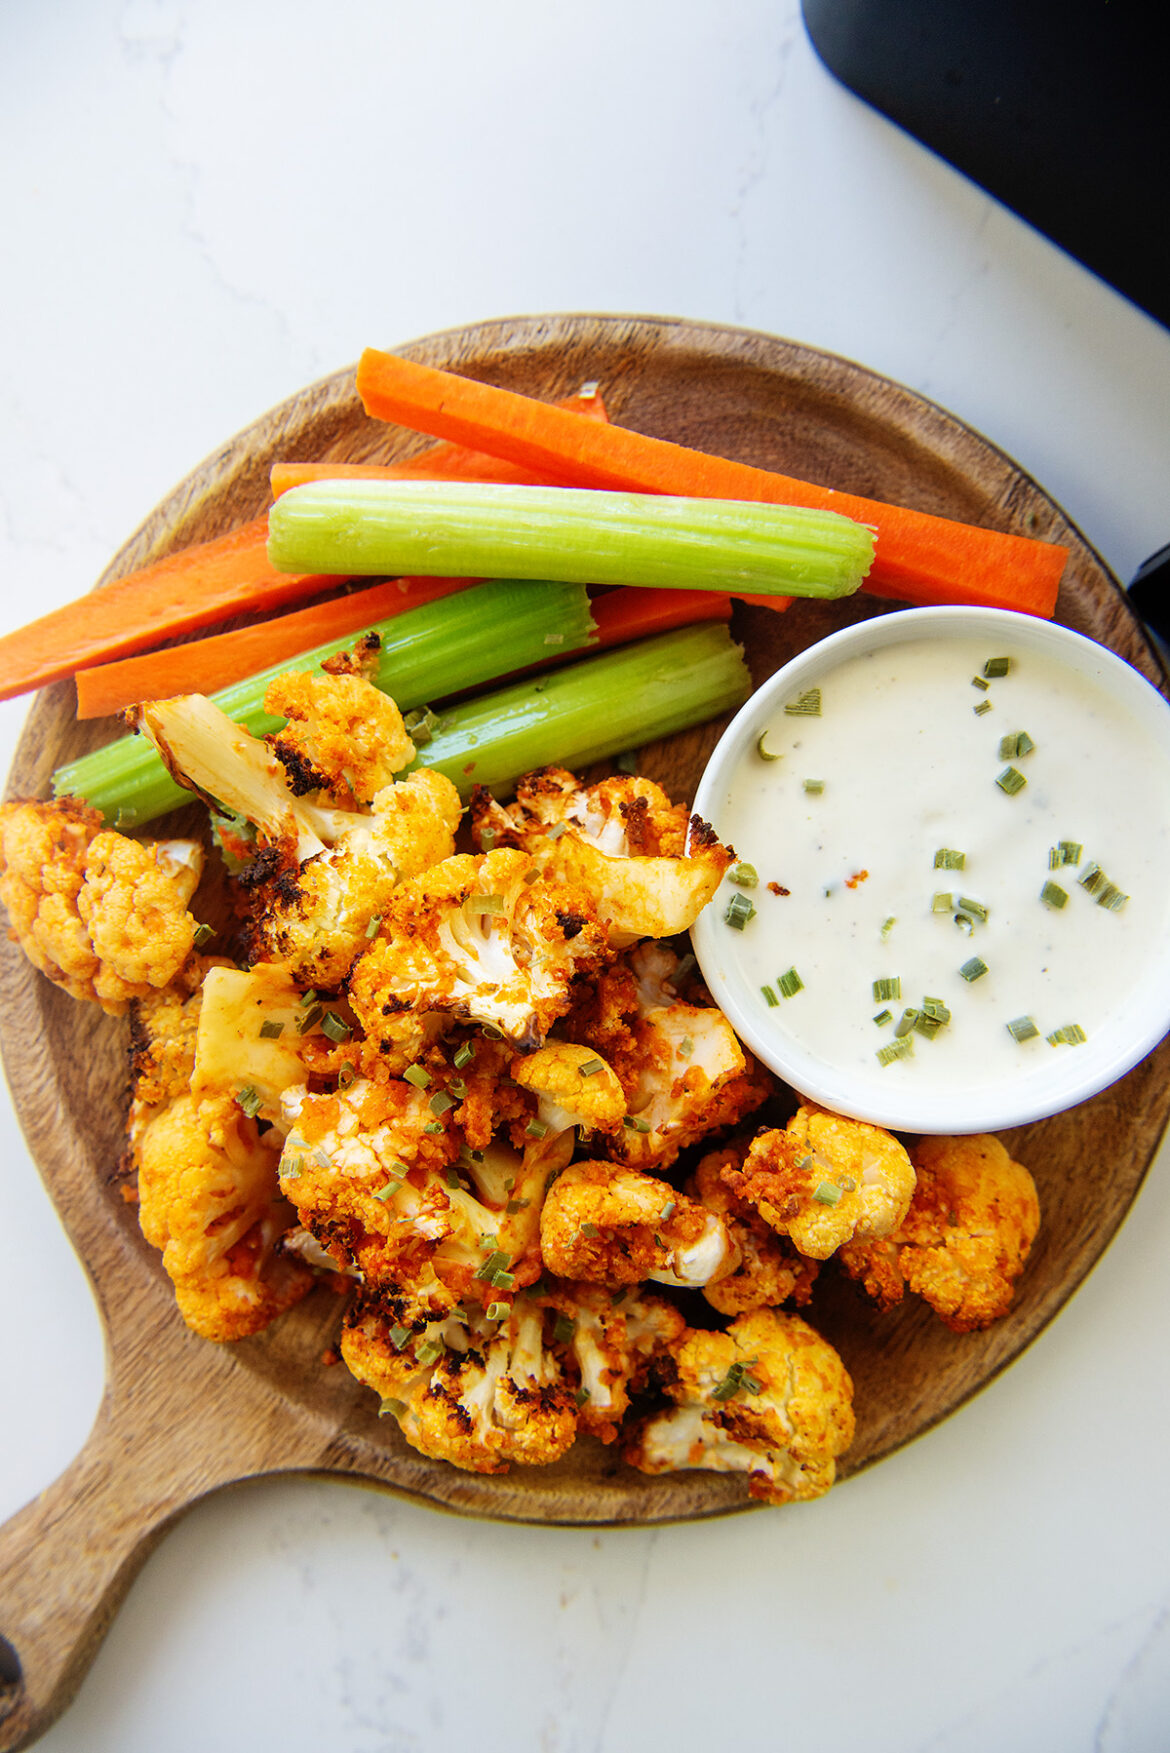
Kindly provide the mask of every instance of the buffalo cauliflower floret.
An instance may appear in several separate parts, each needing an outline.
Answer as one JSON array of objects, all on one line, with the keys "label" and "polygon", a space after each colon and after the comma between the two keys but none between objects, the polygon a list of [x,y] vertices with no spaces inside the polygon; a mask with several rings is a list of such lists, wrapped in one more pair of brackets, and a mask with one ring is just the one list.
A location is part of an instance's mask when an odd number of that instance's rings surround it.
[{"label": "buffalo cauliflower floret", "polygon": [[261,863],[243,876],[258,912],[255,942],[259,955],[287,962],[304,984],[331,989],[340,986],[357,956],[366,949],[399,882],[418,875],[453,855],[462,805],[456,788],[445,776],[429,769],[421,769],[377,792],[368,813],[352,814],[341,824],[332,845],[300,865],[288,867],[271,878]]},{"label": "buffalo cauliflower floret", "polygon": [[722,1313],[735,1316],[759,1308],[792,1302],[799,1306],[808,1304],[821,1263],[800,1254],[788,1238],[777,1233],[750,1203],[734,1194],[724,1179],[724,1170],[741,1168],[750,1142],[743,1140],[703,1156],[687,1186],[687,1192],[726,1223],[738,1262],[733,1271],[702,1288],[705,1300]]},{"label": "buffalo cauliflower floret", "polygon": [[124,1014],[131,1000],[171,984],[191,954],[198,926],[187,910],[203,869],[203,849],[189,841],[140,843],[103,827],[100,814],[69,798],[52,802],[13,802],[0,807],[0,897],[9,912],[11,936],[40,971],[75,997],[95,1001],[109,1014]]},{"label": "buffalo cauliflower floret", "polygon": [[399,887],[388,902],[375,939],[355,965],[349,984],[350,999],[368,1035],[376,1036],[381,1018],[406,1010],[442,1012],[496,1028],[524,1052],[541,1045],[550,1027],[569,1006],[571,984],[577,972],[594,966],[605,951],[604,936],[587,895],[543,881],[525,854],[504,850],[482,856],[456,855]]},{"label": "buffalo cauliflower floret", "polygon": [[215,1341],[230,1341],[258,1332],[307,1293],[314,1277],[303,1263],[284,1254],[278,1244],[294,1221],[291,1209],[279,1195],[276,1148],[227,1094],[200,1100],[187,1094],[178,1096],[143,1126],[137,1144],[139,1219],[145,1239],[161,1250],[183,1319],[198,1335]]},{"label": "buffalo cauliflower floret", "polygon": [[677,1286],[702,1286],[731,1268],[735,1261],[724,1221],[666,1182],[612,1163],[584,1160],[571,1164],[549,1188],[541,1215],[540,1244],[545,1267],[560,1277],[618,1286],[649,1280]]},{"label": "buffalo cauliflower floret", "polygon": [[750,1496],[776,1504],[819,1497],[834,1483],[837,1458],[850,1446],[854,1431],[851,1380],[837,1352],[798,1316],[762,1308],[735,1320],[725,1332],[691,1332],[674,1351],[678,1377],[667,1389],[676,1406],[642,1422],[623,1451],[627,1461],[651,1475],[690,1467],[747,1473]]},{"label": "buffalo cauliflower floret", "polygon": [[645,937],[665,937],[688,929],[715,892],[734,855],[697,815],[688,822],[686,814],[651,779],[614,776],[585,789],[567,770],[550,767],[524,777],[517,785],[515,801],[505,808],[484,789],[476,789],[470,807],[477,845],[520,847],[538,862],[547,878],[581,887],[593,897],[615,948]]},{"label": "buffalo cauliflower floret", "polygon": [[395,702],[359,674],[316,675],[289,670],[274,678],[265,692],[265,710],[288,720],[285,726],[265,739],[288,775],[290,786],[299,795],[320,790],[341,806],[367,803],[412,761],[416,752]]},{"label": "buffalo cauliflower floret", "polygon": [[684,1334],[686,1323],[680,1311],[664,1299],[647,1292],[611,1291],[594,1283],[556,1283],[541,1294],[542,1303],[553,1314],[548,1340],[570,1382],[575,1382],[579,1431],[609,1443],[616,1439],[632,1393],[644,1389],[656,1360],[665,1356]]},{"label": "buffalo cauliflower floret", "polygon": [[918,1141],[911,1154],[919,1180],[907,1215],[900,1227],[881,1242],[849,1244],[840,1255],[845,1268],[885,1308],[901,1300],[904,1286],[925,1299],[952,1331],[965,1332],[983,1328],[1007,1313],[1040,1223],[1036,1188],[1028,1169],[1013,1160],[1000,1140],[990,1134],[961,1137],[928,1137]]},{"label": "buffalo cauliflower floret", "polygon": [[678,998],[672,979],[680,960],[667,945],[648,941],[622,956],[587,986],[563,1027],[570,1037],[597,1049],[614,1071],[625,1091],[627,1114],[622,1126],[593,1137],[591,1147],[610,1158],[646,1170],[669,1167],[681,1150],[716,1130],[735,1125],[768,1098],[772,1088],[770,1076],[745,1052],[729,1022],[716,1007],[687,1004]]},{"label": "buffalo cauliflower floret", "polygon": [[456,1297],[492,1302],[533,1281],[540,1275],[539,1219],[548,1177],[568,1159],[563,1146],[535,1140],[524,1154],[497,1140],[481,1151],[468,1150],[455,1125],[444,1125],[435,1115],[450,1113],[452,1105],[443,1090],[398,1079],[376,1084],[359,1079],[334,1095],[311,1095],[302,1085],[284,1093],[286,1137],[280,1168],[281,1184],[303,1223],[343,1269],[356,1266],[367,1286],[390,1295],[436,1277]]},{"label": "buffalo cauliflower floret", "polygon": [[581,1125],[592,1130],[611,1131],[621,1126],[626,1112],[625,1092],[613,1069],[589,1048],[555,1039],[528,1056],[515,1057],[510,1071],[514,1082],[537,1097],[536,1126],[559,1132]]},{"label": "buffalo cauliflower floret", "polygon": [[881,1127],[840,1117],[807,1104],[800,1107],[785,1129],[762,1132],[754,1139],[741,1168],[725,1167],[722,1178],[734,1193],[749,1202],[778,1233],[788,1235],[801,1254],[824,1261],[847,1241],[876,1239],[894,1232],[907,1213],[915,1184],[915,1170],[903,1146]]},{"label": "buffalo cauliflower floret", "polygon": [[536,1299],[518,1295],[499,1320],[480,1314],[465,1322],[450,1317],[408,1334],[396,1332],[378,1308],[366,1305],[346,1324],[341,1343],[342,1354],[353,1375],[380,1394],[383,1414],[395,1417],[407,1442],[429,1458],[447,1461],[458,1468],[485,1474],[505,1473],[512,1464],[546,1465],[560,1458],[572,1445],[578,1424],[574,1397],[544,1336],[544,1311]]}]

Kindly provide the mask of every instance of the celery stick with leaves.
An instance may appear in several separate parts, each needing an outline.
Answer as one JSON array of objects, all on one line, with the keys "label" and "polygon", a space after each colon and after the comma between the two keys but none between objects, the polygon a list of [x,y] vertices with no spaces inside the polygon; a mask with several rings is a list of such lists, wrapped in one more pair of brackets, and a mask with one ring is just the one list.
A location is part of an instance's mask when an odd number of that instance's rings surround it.
[{"label": "celery stick with leaves", "polygon": [[857,591],[872,563],[875,539],[869,527],[828,511],[755,502],[592,490],[469,483],[334,479],[304,484],[281,495],[269,514],[269,560],[280,570],[368,575],[392,574],[555,578],[586,583],[691,588],[735,594],[834,598]]}]

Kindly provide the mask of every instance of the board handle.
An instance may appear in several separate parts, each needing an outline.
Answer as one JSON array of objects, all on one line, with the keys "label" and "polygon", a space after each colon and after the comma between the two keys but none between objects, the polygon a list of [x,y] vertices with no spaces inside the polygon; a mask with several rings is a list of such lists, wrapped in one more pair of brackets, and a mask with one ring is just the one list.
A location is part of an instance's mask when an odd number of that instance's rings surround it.
[{"label": "board handle", "polygon": [[320,1443],[289,1419],[271,1392],[244,1374],[241,1391],[220,1401],[212,1439],[189,1404],[157,1389],[122,1393],[109,1386],[86,1446],[61,1476],[0,1528],[0,1753],[31,1745],[58,1718],[76,1694],[133,1580],[170,1525],[199,1500],[226,1484],[310,1465]]}]

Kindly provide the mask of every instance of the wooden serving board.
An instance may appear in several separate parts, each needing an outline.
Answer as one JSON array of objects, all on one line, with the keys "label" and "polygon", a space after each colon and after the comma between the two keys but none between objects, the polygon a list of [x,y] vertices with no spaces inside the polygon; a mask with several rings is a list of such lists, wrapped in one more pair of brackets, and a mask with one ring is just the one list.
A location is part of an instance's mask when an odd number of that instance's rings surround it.
[{"label": "wooden serving board", "polygon": [[[297,1470],[369,1480],[448,1509],[501,1519],[563,1524],[641,1524],[726,1514],[750,1506],[742,1481],[700,1471],[650,1479],[624,1467],[613,1450],[583,1439],[558,1466],[482,1478],[419,1457],[343,1368],[320,1362],[338,1327],[340,1299],[323,1288],[262,1336],[227,1347],[200,1341],[181,1324],[167,1280],[115,1184],[128,1091],[125,1026],[68,999],[6,943],[0,949],[0,1043],[28,1143],[94,1286],[108,1333],[108,1387],[93,1435],[69,1471],[0,1531],[0,1749],[28,1744],[71,1698],[138,1567],[175,1517],[220,1485]],[[1063,541],[1072,549],[1057,617],[1114,649],[1160,686],[1162,671],[1118,584],[1055,504],[1002,453],[940,408],[845,360],[760,334],[666,320],[557,315],[506,320],[430,337],[401,349],[412,357],[550,399],[597,379],[615,422],[848,490],[977,523]],[[1109,1242],[1150,1163],[1170,1107],[1170,1047],[1164,1044],[1120,1083],[1079,1108],[1007,1137],[1039,1183],[1044,1223],[1011,1315],[985,1333],[956,1337],[914,1300],[880,1317],[847,1281],[824,1272],[808,1316],[840,1350],[856,1385],[857,1436],[841,1475],[869,1466],[955,1409],[1021,1352],[1059,1309]],[[313,385],[232,440],[181,483],[117,556],[102,583],[181,546],[216,535],[267,509],[269,465],[275,458],[389,460],[425,443],[365,417],[348,370]],[[899,606],[861,595],[842,604],[797,604],[786,613],[739,608],[735,623],[757,683],[806,644],[843,624]],[[48,795],[51,770],[113,734],[111,725],[76,725],[71,683],[38,695],[17,753],[9,795]],[[721,724],[647,748],[641,768],[688,802]]]}]

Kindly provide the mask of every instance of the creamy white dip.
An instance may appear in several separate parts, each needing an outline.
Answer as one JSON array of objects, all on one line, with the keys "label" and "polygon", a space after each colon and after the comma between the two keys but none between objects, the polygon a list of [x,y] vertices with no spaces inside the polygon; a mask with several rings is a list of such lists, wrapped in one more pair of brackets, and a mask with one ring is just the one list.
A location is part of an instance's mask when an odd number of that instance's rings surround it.
[{"label": "creamy white dip", "polygon": [[[965,638],[912,640],[844,659],[818,677],[820,715],[787,713],[781,701],[762,728],[766,761],[749,747],[721,793],[704,800],[716,831],[759,876],[754,887],[725,880],[707,915],[705,945],[765,1035],[787,1036],[806,1052],[885,1092],[893,1080],[929,1080],[960,1092],[1021,1078],[1052,1056],[1084,1050],[1046,1038],[1070,1026],[1090,1037],[1105,1026],[1140,980],[1148,951],[1170,928],[1170,761],[1111,692],[1043,652]],[[921,1009],[924,999],[938,1000],[950,1019],[928,1036],[911,1026],[907,1057],[886,1054],[905,1011]],[[755,909],[741,930],[723,917],[736,895]],[[792,997],[781,997],[776,982],[791,969],[802,983]],[[1008,674],[983,678],[988,659],[1010,658]],[[1012,792],[996,781],[1010,767],[1026,782]],[[935,866],[943,850],[963,855],[961,869]],[[878,981],[898,981],[898,996],[874,996]],[[1002,741],[1025,733],[1019,754]]]}]

